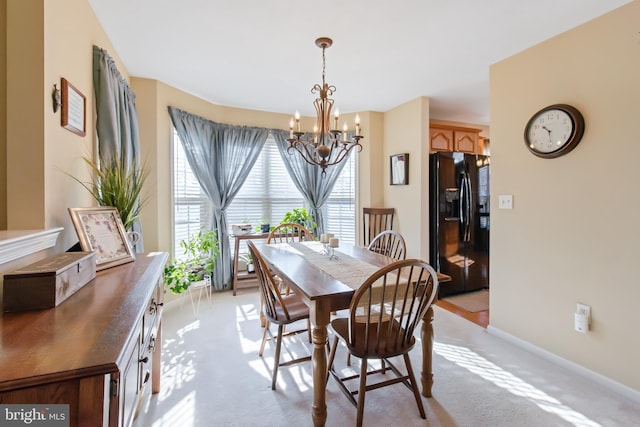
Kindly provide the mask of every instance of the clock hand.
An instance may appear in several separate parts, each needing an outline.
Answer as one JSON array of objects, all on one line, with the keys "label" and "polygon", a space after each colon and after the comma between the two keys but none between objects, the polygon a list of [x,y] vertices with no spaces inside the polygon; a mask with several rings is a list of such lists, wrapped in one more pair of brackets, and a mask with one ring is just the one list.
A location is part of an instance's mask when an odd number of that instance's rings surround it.
[{"label": "clock hand", "polygon": [[549,140],[551,142],[552,142],[551,139],[551,130],[546,127],[546,126],[541,127],[548,132]]}]

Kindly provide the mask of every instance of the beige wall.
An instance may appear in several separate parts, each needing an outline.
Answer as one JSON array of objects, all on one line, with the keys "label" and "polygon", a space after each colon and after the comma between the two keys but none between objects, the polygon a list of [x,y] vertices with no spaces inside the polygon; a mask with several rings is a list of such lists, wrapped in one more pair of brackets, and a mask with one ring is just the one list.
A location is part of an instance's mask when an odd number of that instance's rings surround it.
[{"label": "beige wall", "polygon": [[358,223],[356,242],[362,243],[363,237],[362,225],[360,222],[363,207],[385,207],[384,194],[384,187],[385,183],[382,171],[385,165],[384,161],[385,157],[384,148],[384,114],[377,112],[365,112],[360,114],[362,126],[362,133],[364,137],[361,141],[363,148],[361,152],[353,155],[357,155],[358,185],[356,192],[356,219]]},{"label": "beige wall", "polygon": [[44,127],[44,22],[45,8],[43,2],[37,1],[23,2],[15,0],[8,0],[7,9],[7,107],[7,229],[16,229],[43,228],[45,220],[44,197],[45,192],[44,173],[45,142]]},{"label": "beige wall", "polygon": [[[384,206],[396,208],[394,228],[404,236],[407,246],[407,257],[428,259],[429,255],[428,232],[429,234],[428,190],[429,104],[428,98],[421,97],[394,108],[384,113],[384,150],[383,163],[381,167],[383,179],[382,187],[384,191]],[[390,155],[409,152],[409,185],[390,185]]]},{"label": "beige wall", "polygon": [[[636,1],[600,18],[545,42],[492,66],[490,73],[492,175],[491,180],[492,206],[496,207],[499,194],[513,194],[513,210],[493,209],[491,221],[491,326],[640,391],[640,370],[636,367],[640,357],[637,302],[640,298],[637,267],[640,230],[636,225],[640,204],[637,174],[640,152],[637,125],[640,114],[640,47],[637,24],[640,20],[640,2]],[[547,160],[534,157],[524,146],[523,129],[531,115],[541,108],[554,103],[569,103],[582,110],[586,123],[584,138],[575,150],[563,157]],[[577,301],[592,306],[593,323],[591,332],[584,334],[573,331],[573,319]]]},{"label": "beige wall", "polygon": [[[81,186],[70,178],[69,174],[85,181],[90,180],[88,169],[81,158],[93,156],[95,114],[94,109],[92,74],[92,48],[93,43],[110,51],[126,79],[127,74],[88,3],[84,0],[6,0],[7,21],[6,52],[6,75],[8,83],[6,93],[7,114],[5,135],[7,148],[6,167],[7,202],[6,207],[7,229],[41,229],[61,226],[65,228],[56,247],[57,251],[66,250],[78,240],[67,211],[68,207],[94,206],[93,198]],[[59,89],[62,76],[87,97],[87,122],[86,137],[81,137],[68,131],[60,126],[60,111],[53,113],[51,95],[55,83]]]},{"label": "beige wall", "polygon": [[0,0],[0,230],[6,229],[6,156],[7,142],[6,123],[6,93],[7,85],[6,72],[7,60],[6,56],[7,38],[7,4],[6,0]]}]

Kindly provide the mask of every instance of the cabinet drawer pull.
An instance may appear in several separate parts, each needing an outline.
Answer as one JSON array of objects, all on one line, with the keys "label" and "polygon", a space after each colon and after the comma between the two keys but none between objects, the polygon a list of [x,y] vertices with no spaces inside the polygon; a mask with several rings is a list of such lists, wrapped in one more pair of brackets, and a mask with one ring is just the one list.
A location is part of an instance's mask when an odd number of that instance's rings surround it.
[{"label": "cabinet drawer pull", "polygon": [[140,359],[139,360],[140,363],[146,363],[150,360],[149,359],[146,355],[144,358]]},{"label": "cabinet drawer pull", "polygon": [[155,336],[151,336],[150,341],[148,346],[148,350],[151,352],[155,352],[156,340]]},{"label": "cabinet drawer pull", "polygon": [[149,313],[152,314],[153,314],[157,311],[159,307],[163,307],[164,303],[163,302],[159,303],[156,302],[155,299],[152,299],[149,309]]}]

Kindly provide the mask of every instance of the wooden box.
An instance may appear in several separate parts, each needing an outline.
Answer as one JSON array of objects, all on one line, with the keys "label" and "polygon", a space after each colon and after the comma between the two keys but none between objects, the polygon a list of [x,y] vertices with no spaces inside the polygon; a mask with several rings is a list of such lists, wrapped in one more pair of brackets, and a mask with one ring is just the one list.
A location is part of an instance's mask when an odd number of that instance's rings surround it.
[{"label": "wooden box", "polygon": [[3,311],[10,312],[52,308],[56,307],[89,282],[96,276],[96,261],[94,252],[67,252],[51,256],[4,275],[3,298]]}]

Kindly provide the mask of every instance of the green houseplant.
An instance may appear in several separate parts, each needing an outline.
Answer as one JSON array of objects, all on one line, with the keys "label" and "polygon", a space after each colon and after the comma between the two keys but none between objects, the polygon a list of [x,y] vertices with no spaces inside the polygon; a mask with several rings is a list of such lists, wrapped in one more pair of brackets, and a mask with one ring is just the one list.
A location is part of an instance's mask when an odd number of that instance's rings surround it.
[{"label": "green houseplant", "polygon": [[219,251],[217,234],[216,230],[212,230],[206,231],[202,230],[196,234],[192,234],[187,240],[180,241],[180,246],[183,250],[184,258],[178,259],[174,259],[170,265],[166,266],[164,271],[165,283],[173,294],[180,294],[187,290],[192,283],[203,280],[207,275],[211,277]]},{"label": "green houseplant", "polygon": [[127,170],[116,157],[110,161],[102,161],[98,164],[90,159],[85,157],[84,159],[94,176],[93,182],[83,182],[76,178],[72,177],[91,193],[99,206],[111,206],[116,208],[126,230],[130,231],[135,221],[139,218],[142,208],[147,201],[149,197],[142,197],[142,189],[145,181],[148,176],[148,171],[144,168]]},{"label": "green houseplant", "polygon": [[294,208],[293,210],[286,212],[280,224],[287,223],[296,223],[302,225],[314,234],[317,226],[311,215],[307,212],[306,208]]}]

